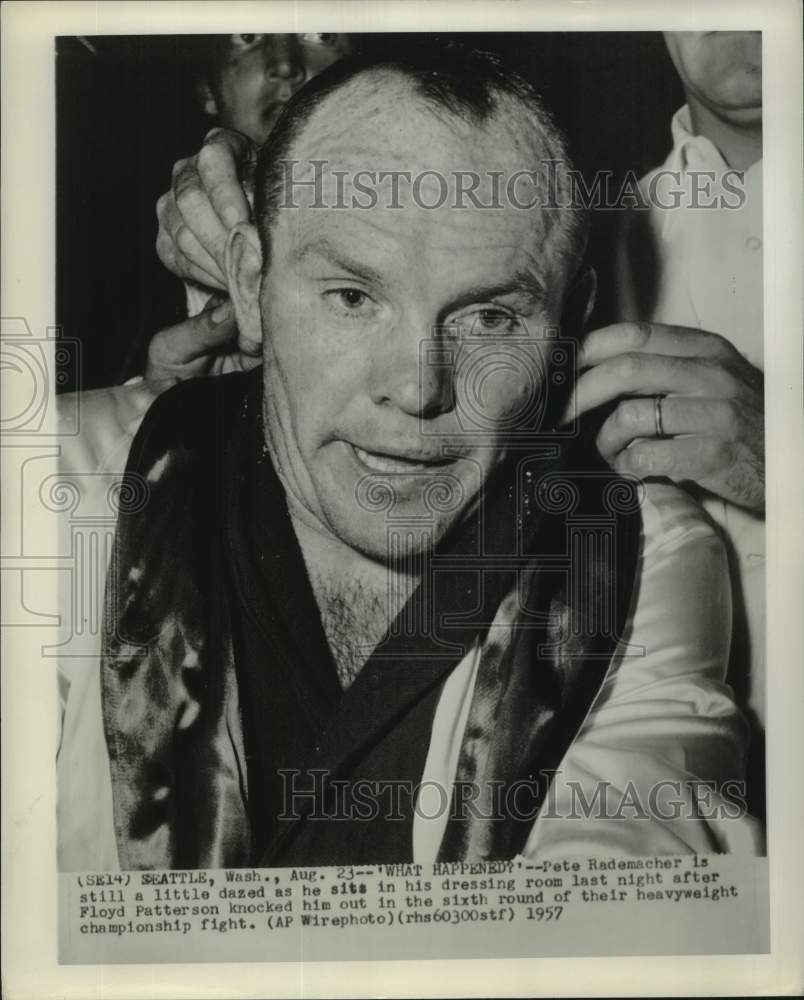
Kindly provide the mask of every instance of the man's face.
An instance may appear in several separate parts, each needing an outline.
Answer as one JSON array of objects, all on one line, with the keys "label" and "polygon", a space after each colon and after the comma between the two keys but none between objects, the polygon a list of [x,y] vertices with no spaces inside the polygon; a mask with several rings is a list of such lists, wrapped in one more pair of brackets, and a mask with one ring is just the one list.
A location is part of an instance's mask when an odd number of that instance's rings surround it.
[{"label": "man's face", "polygon": [[216,94],[207,96],[207,110],[220,118],[223,125],[246,134],[259,146],[265,141],[284,105],[304,83],[350,52],[351,46],[348,34],[303,33],[299,34],[238,34],[230,36],[221,63]]},{"label": "man's face", "polygon": [[665,38],[668,50],[685,88],[721,117],[743,122],[761,118],[762,101],[761,32],[667,32]]},{"label": "man's face", "polygon": [[[405,523],[399,556],[421,551],[440,540],[471,503],[505,452],[512,419],[543,386],[533,386],[534,372],[513,349],[514,339],[528,335],[535,341],[544,325],[558,322],[562,275],[555,275],[553,241],[544,212],[505,208],[453,207],[455,170],[475,171],[482,180],[476,195],[483,205],[492,201],[490,172],[534,168],[533,158],[499,120],[481,129],[427,108],[402,80],[371,89],[370,82],[359,79],[324,101],[293,146],[297,180],[312,178],[311,158],[328,160],[322,180],[323,204],[346,203],[349,208],[315,208],[312,190],[297,185],[294,196],[299,207],[281,209],[271,231],[271,256],[260,294],[264,349],[264,387],[268,444],[294,507],[322,530],[378,561],[390,558],[387,528]],[[369,202],[351,183],[360,170],[439,171],[449,182],[451,194],[442,208],[421,208],[438,202],[442,188],[431,174],[418,187],[401,182],[395,208],[389,184],[380,185],[378,203],[374,208],[351,207],[352,195]],[[420,346],[444,325],[452,329],[444,345],[455,350],[471,334],[477,352],[463,377],[451,364],[420,366]],[[458,414],[482,409],[484,441],[466,433]]]}]

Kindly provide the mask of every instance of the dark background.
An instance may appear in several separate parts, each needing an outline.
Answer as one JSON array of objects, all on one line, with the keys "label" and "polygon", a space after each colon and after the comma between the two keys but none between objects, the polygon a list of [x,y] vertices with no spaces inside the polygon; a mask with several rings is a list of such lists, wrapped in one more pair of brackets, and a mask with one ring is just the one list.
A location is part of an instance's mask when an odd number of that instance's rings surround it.
[{"label": "dark background", "polygon": [[[62,389],[91,388],[117,383],[143,371],[148,340],[158,329],[180,319],[185,312],[182,284],[162,269],[155,255],[156,199],[168,188],[173,162],[196,152],[213,121],[202,113],[195,98],[194,69],[183,36],[95,36],[57,39],[57,321],[64,337],[81,341],[79,360],[65,375]],[[683,102],[683,94],[659,33],[464,34],[456,37],[502,53],[520,72],[532,79],[569,137],[577,164],[583,171],[610,170],[620,179],[631,169],[640,175],[663,160],[670,146],[669,118]],[[601,276],[595,323],[610,319],[609,249],[616,211],[595,211],[589,258]],[[382,36],[382,44],[415,45],[421,35]],[[372,45],[372,36],[363,36],[365,47]]]}]

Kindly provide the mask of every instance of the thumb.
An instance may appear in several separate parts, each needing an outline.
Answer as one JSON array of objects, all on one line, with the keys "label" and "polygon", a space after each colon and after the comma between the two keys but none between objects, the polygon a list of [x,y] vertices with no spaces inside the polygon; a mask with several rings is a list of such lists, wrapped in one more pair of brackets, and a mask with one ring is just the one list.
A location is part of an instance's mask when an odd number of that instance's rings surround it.
[{"label": "thumb", "polygon": [[146,378],[150,379],[170,377],[183,374],[187,376],[201,374],[212,364],[213,356],[236,339],[237,327],[230,300],[213,297],[202,312],[157,333],[149,345]]}]

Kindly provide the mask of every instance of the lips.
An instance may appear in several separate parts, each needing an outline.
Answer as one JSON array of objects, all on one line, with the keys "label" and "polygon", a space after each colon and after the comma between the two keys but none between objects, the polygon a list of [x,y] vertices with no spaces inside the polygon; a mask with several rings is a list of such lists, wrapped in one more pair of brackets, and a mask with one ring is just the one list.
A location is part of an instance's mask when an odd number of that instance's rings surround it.
[{"label": "lips", "polygon": [[262,113],[263,120],[266,122],[274,123],[278,118],[288,101],[278,100],[280,101],[274,101],[264,107]]},{"label": "lips", "polygon": [[365,450],[355,445],[351,445],[358,460],[370,471],[383,474],[402,473],[408,473],[420,471],[428,471],[448,465],[456,459],[452,457],[412,455],[404,455]]}]

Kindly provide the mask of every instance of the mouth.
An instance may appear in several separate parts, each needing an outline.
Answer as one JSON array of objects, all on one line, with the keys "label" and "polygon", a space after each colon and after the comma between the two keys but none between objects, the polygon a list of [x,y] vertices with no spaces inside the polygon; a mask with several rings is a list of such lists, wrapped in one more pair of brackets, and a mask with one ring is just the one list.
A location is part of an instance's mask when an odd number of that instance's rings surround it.
[{"label": "mouth", "polygon": [[455,461],[455,457],[429,456],[414,456],[394,454],[364,450],[355,445],[351,445],[354,453],[359,462],[369,471],[382,474],[407,473],[422,471],[429,471],[449,465]]},{"label": "mouth", "polygon": [[262,113],[263,122],[274,124],[287,104],[288,101],[280,100],[278,101],[274,101],[264,107]]}]

